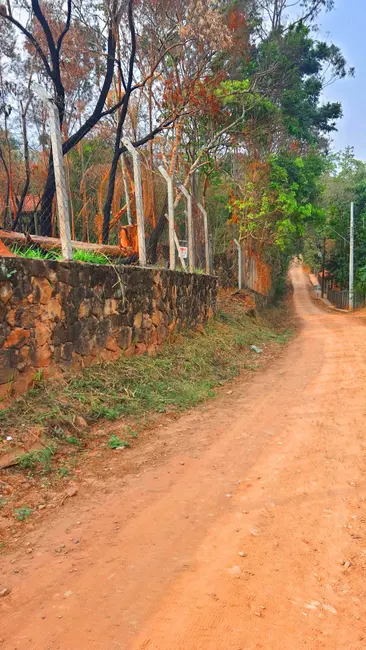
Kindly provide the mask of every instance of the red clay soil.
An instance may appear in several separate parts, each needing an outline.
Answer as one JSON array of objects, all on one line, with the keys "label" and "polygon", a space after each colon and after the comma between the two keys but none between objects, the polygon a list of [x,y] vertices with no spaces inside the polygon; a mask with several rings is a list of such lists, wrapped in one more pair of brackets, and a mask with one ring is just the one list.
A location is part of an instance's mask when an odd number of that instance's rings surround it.
[{"label": "red clay soil", "polygon": [[365,418],[366,340],[364,324],[356,317],[326,311],[310,300],[305,273],[299,268],[292,269],[295,305],[303,326],[282,357],[247,384],[238,384],[232,393],[192,412],[166,428],[166,440],[179,439],[176,450],[121,482],[113,476],[113,491],[107,495],[96,485],[93,497],[80,494],[68,499],[50,522],[29,534],[30,546],[3,557],[0,587],[9,587],[10,593],[0,599],[0,646],[2,650],[81,650],[298,650],[302,648],[334,650],[361,650],[366,648],[366,493],[365,470],[366,436]]}]

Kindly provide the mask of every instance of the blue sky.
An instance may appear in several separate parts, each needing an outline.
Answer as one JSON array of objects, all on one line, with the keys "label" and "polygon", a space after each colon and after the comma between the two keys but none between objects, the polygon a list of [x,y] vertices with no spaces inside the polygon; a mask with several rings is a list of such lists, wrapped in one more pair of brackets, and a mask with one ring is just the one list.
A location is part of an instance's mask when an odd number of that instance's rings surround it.
[{"label": "blue sky", "polygon": [[336,0],[335,9],[331,12],[322,14],[317,21],[320,28],[319,37],[326,37],[340,47],[349,64],[356,69],[355,78],[351,78],[337,82],[326,90],[326,99],[342,102],[344,116],[338,125],[338,131],[333,137],[335,150],[343,149],[347,146],[353,146],[356,157],[366,161],[366,0]]}]

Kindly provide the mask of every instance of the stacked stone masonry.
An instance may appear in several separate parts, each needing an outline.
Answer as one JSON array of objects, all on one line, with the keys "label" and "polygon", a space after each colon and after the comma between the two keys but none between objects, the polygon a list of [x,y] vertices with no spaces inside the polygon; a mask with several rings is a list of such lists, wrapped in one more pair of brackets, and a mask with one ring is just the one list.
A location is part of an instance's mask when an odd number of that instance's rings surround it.
[{"label": "stacked stone masonry", "polygon": [[0,391],[4,394],[10,384],[17,391],[25,390],[40,367],[50,373],[73,367],[85,367],[95,362],[115,359],[121,355],[154,354],[157,347],[169,338],[173,332],[205,324],[215,311],[217,292],[217,278],[210,276],[147,268],[105,266],[14,258],[1,258],[0,269]]}]

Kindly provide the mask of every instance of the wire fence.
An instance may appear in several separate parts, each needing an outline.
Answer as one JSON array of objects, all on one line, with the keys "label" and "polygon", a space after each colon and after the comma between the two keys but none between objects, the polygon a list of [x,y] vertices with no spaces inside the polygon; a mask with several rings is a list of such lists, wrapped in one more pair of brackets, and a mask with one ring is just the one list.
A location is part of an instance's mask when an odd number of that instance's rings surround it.
[{"label": "wire fence", "polygon": [[[345,290],[327,289],[327,298],[336,308],[344,310],[349,310],[349,290]],[[354,308],[361,308],[365,306],[366,302],[366,298],[364,294],[358,292],[354,292],[353,299],[353,304]]]},{"label": "wire fence", "polygon": [[[115,180],[110,211],[106,208],[110,182],[112,140],[101,133],[99,138],[84,139],[63,157],[65,176],[65,199],[68,209],[72,241],[91,243],[106,243],[123,248],[132,242],[125,239],[125,227],[136,226],[136,206],[134,170],[130,153],[120,157]],[[8,189],[3,188],[0,201],[0,228],[25,234],[56,238],[60,237],[55,171],[50,147],[47,116],[40,102],[35,122],[39,125],[39,139],[43,146],[30,147],[28,169],[21,167],[17,174],[12,177]],[[146,243],[167,211],[167,183],[152,162],[148,147],[142,147],[139,151],[141,175],[143,213]],[[205,235],[204,220],[197,201],[193,200],[193,238],[195,267],[205,269]],[[188,245],[188,233],[187,212],[184,196],[177,197],[179,193],[178,182],[175,187],[175,229],[179,245],[185,249]],[[168,229],[165,225],[159,235],[152,262],[161,266],[169,266]],[[103,227],[108,217],[107,237],[103,237]]]}]

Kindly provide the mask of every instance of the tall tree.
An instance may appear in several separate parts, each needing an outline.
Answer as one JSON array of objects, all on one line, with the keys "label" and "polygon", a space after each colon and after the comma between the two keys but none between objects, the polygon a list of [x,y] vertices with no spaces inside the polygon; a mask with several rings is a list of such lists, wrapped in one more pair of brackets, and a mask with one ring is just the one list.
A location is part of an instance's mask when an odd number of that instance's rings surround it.
[{"label": "tall tree", "polygon": [[[41,63],[44,76],[51,86],[58,113],[61,127],[65,116],[65,84],[63,72],[64,50],[65,36],[73,29],[72,0],[67,0],[67,6],[64,22],[60,32],[60,23],[52,25],[52,12],[47,12],[47,3],[41,6],[38,0],[32,0],[29,10],[28,20],[25,25],[16,18],[10,5],[8,10],[3,7],[0,16],[2,22],[7,21],[16,27],[36,53]],[[97,98],[92,109],[78,129],[67,138],[63,145],[63,154],[67,153],[97,124],[102,117],[116,110],[118,105],[105,110],[105,103],[112,83],[115,64],[116,46],[116,36],[123,11],[123,2],[121,6],[116,0],[112,0],[104,9],[107,34],[106,39],[100,38],[105,43],[100,62],[103,69],[102,82],[98,90]],[[55,182],[52,155],[50,151],[47,178],[41,200],[40,226],[42,235],[51,235],[51,225],[52,205],[55,192]],[[61,16],[63,8],[62,4],[58,9]],[[127,5],[132,6],[132,0]],[[100,31],[98,37],[103,37]],[[101,63],[104,57],[105,63]]]}]

